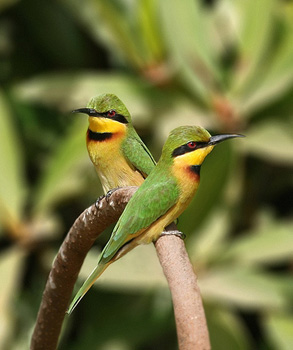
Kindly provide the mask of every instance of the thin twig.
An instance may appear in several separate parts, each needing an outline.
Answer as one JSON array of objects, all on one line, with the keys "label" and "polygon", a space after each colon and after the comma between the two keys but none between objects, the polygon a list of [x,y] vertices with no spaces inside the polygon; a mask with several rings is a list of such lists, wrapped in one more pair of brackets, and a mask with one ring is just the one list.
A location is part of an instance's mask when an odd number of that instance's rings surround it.
[{"label": "thin twig", "polygon": [[[99,234],[104,231],[106,227],[118,220],[125,206],[135,191],[137,187],[127,187],[115,191],[108,200],[102,199],[98,208],[94,205],[85,210],[75,222],[66,237],[53,263],[44,292],[31,342],[30,350],[56,350],[58,340],[65,315],[79,271],[86,256]],[[207,328],[200,295],[194,274],[185,249],[183,241],[175,236],[167,235],[161,237],[155,244],[160,261],[169,284],[172,295],[180,350],[189,350],[194,349],[205,350],[210,348]],[[175,230],[172,226],[168,230]]]}]

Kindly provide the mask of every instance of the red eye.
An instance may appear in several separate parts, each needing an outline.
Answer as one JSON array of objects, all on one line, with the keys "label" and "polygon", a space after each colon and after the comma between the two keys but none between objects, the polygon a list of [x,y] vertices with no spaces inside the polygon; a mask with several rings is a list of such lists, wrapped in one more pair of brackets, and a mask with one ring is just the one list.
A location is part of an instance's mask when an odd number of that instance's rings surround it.
[{"label": "red eye", "polygon": [[190,142],[188,142],[187,145],[190,149],[195,149],[196,145],[196,142],[192,141]]},{"label": "red eye", "polygon": [[109,117],[114,117],[116,115],[116,111],[114,110],[110,110],[110,112],[109,110],[107,114],[108,116]]}]

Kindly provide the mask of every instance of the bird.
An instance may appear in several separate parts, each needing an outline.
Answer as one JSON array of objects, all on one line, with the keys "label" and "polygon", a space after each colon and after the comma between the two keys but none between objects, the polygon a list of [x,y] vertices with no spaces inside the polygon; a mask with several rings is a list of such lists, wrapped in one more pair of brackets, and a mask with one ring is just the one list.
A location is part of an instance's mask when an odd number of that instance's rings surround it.
[{"label": "bird", "polygon": [[201,165],[206,157],[218,143],[231,138],[244,137],[240,134],[224,134],[211,136],[208,131],[199,126],[181,126],[171,131],[163,147],[161,156],[155,168],[150,174],[128,202],[99,258],[97,265],[75,296],[69,307],[68,311],[69,315],[96,280],[110,264],[119,259],[138,245],[154,242],[158,239],[165,227],[178,218],[190,203],[199,186]]},{"label": "bird", "polygon": [[72,113],[84,113],[88,115],[89,124],[86,136],[86,143],[89,156],[94,165],[102,186],[104,194],[110,194],[115,188],[130,186],[140,186],[151,170],[155,167],[156,163],[152,155],[135,130],[133,126],[130,114],[123,102],[114,94],[107,93],[92,98],[89,102],[86,108],[73,109]]}]

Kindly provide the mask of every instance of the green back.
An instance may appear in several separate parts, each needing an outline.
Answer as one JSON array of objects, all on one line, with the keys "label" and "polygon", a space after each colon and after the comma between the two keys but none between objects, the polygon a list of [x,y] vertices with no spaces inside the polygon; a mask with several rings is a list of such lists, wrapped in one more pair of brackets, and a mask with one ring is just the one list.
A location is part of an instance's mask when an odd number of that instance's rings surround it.
[{"label": "green back", "polygon": [[101,255],[100,262],[105,263],[111,260],[124,243],[131,239],[137,232],[149,226],[168,211],[173,205],[175,205],[179,196],[179,189],[177,185],[176,179],[168,174],[166,167],[163,167],[158,164],[155,170],[147,178],[130,200],[116,225],[110,238]]},{"label": "green back", "polygon": [[136,132],[132,125],[128,125],[127,137],[122,144],[122,151],[125,157],[133,166],[135,168],[142,174],[144,178],[154,169],[156,163],[147,147],[140,138]]}]

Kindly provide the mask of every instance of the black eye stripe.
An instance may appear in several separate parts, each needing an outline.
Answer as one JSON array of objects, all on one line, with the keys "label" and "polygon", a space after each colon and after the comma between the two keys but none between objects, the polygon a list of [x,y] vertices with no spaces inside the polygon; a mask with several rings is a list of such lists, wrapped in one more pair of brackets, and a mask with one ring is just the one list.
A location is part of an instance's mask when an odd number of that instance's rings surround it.
[{"label": "black eye stripe", "polygon": [[196,145],[194,148],[190,148],[188,145],[190,142],[181,146],[180,146],[173,151],[172,153],[172,157],[174,157],[185,154],[186,153],[191,152],[197,149],[206,147],[208,144],[208,142],[197,142],[193,141],[197,144]]},{"label": "black eye stripe", "polygon": [[106,118],[117,121],[124,124],[128,124],[128,122],[126,118],[122,115],[117,113],[112,117],[111,117],[107,114],[112,111],[111,110],[103,113],[97,113],[100,115]]}]

